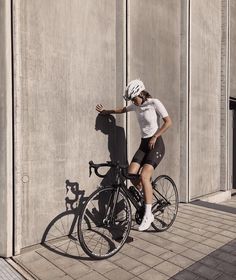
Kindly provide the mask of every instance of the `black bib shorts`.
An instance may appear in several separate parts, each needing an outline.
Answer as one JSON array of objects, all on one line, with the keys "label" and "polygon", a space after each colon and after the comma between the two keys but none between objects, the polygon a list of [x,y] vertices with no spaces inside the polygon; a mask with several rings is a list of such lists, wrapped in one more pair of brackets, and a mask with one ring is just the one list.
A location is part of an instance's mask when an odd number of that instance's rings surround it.
[{"label": "black bib shorts", "polygon": [[153,166],[154,168],[155,169],[158,165],[162,159],[165,153],[165,146],[162,138],[161,136],[157,138],[154,148],[150,150],[148,144],[151,138],[142,138],[141,141],[139,148],[135,154],[132,160],[132,162],[134,162],[139,163],[141,167],[145,164],[149,164]]}]

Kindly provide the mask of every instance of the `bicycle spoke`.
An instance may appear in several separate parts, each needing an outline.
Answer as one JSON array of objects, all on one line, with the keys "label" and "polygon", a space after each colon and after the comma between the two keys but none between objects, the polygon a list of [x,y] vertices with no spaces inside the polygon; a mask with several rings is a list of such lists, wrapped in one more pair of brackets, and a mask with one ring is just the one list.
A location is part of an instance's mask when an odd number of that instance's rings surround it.
[{"label": "bicycle spoke", "polygon": [[120,192],[117,198],[117,202],[115,201],[116,197],[114,194],[114,188],[110,187],[97,190],[88,200],[85,206],[79,222],[79,226],[78,233],[80,242],[82,247],[89,256],[96,258],[106,258],[117,252],[123,245],[128,236],[131,224],[130,206],[124,194]]},{"label": "bicycle spoke", "polygon": [[178,208],[178,195],[176,187],[174,183],[168,176],[164,175],[160,176],[154,181],[153,186],[153,205],[152,209],[155,219],[153,223],[153,227],[158,231],[162,231],[168,229],[173,223],[176,217],[177,212]]}]

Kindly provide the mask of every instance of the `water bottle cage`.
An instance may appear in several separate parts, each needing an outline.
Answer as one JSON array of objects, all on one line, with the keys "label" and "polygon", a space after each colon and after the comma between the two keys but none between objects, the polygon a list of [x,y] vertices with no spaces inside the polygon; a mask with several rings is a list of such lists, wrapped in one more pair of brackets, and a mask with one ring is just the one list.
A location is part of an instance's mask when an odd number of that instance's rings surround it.
[{"label": "water bottle cage", "polygon": [[133,186],[132,185],[129,189],[130,192],[133,196],[137,202],[143,201],[142,200],[143,198],[141,194],[137,189],[137,188]]}]

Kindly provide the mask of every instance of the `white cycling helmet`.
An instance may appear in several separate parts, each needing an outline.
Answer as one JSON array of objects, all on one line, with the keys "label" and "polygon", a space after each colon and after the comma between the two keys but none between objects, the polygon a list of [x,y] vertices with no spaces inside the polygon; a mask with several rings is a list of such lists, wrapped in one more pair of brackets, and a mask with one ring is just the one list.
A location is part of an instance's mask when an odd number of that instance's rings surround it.
[{"label": "white cycling helmet", "polygon": [[145,90],[145,87],[142,81],[138,79],[134,80],[133,80],[127,85],[124,96],[123,96],[126,101],[130,100],[137,96],[141,93],[141,91]]}]

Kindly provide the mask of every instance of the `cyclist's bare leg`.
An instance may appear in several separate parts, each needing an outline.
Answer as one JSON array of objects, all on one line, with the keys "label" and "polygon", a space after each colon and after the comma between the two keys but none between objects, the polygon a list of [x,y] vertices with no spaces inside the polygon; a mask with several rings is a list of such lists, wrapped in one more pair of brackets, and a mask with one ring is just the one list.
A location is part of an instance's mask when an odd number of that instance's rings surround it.
[{"label": "cyclist's bare leg", "polygon": [[152,198],[153,192],[152,188],[151,179],[154,169],[152,165],[148,164],[144,164],[144,165],[141,172],[141,182],[143,186],[144,194],[145,203],[148,204],[152,204]]},{"label": "cyclist's bare leg", "polygon": [[[136,162],[131,162],[130,166],[129,164],[128,173],[131,174],[138,174],[140,169],[140,164]],[[143,189],[142,188],[141,180],[140,179],[138,180],[131,180],[132,184],[140,189],[139,190]]]},{"label": "cyclist's bare leg", "polygon": [[139,227],[139,231],[143,231],[148,229],[153,221],[154,221],[154,217],[152,213],[152,202],[153,192],[152,188],[151,179],[154,169],[152,165],[148,164],[144,164],[144,165],[141,171],[141,180],[143,187],[144,193],[145,207],[145,211],[142,222]]}]

